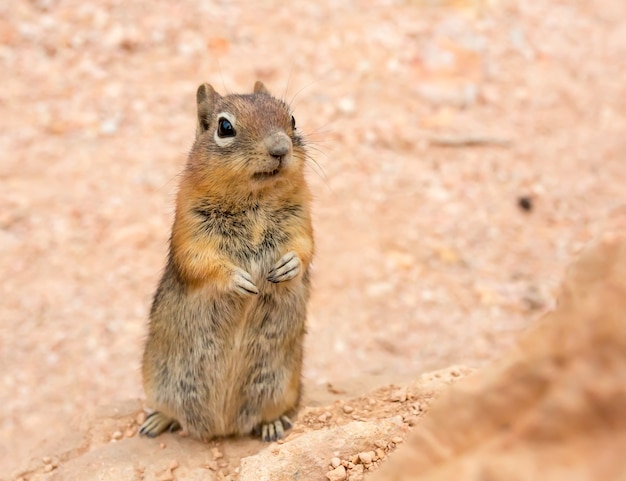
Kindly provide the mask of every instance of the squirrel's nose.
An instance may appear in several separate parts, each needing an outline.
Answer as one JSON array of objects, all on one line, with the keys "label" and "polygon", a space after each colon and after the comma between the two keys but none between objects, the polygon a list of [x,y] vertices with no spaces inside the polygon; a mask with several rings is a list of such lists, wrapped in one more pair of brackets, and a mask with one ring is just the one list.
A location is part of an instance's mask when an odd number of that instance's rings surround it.
[{"label": "squirrel's nose", "polygon": [[291,139],[283,132],[278,132],[268,136],[265,140],[265,144],[267,148],[269,154],[274,157],[280,161],[289,153],[292,145]]}]

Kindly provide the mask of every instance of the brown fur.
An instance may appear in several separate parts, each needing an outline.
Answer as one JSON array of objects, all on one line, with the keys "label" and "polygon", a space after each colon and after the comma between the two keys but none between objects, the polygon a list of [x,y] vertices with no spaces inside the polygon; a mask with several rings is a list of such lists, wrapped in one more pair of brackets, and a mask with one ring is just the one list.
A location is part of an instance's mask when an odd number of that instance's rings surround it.
[{"label": "brown fur", "polygon": [[[192,435],[206,440],[215,436],[247,434],[256,428],[270,425],[268,440],[282,436],[282,427],[273,425],[298,406],[307,302],[309,294],[309,268],[314,249],[310,213],[310,194],[304,178],[305,151],[301,139],[292,125],[292,117],[287,104],[270,96],[262,83],[256,82],[253,94],[220,96],[206,83],[198,89],[198,122],[196,138],[180,183],[171,238],[169,259],[152,305],[149,330],[142,366],[145,390],[149,405],[159,412],[142,426],[142,433],[153,436],[178,423]],[[218,119],[225,111],[234,125],[236,136],[230,139],[217,138]],[[272,271],[282,260],[296,268],[285,274],[285,268]],[[284,155],[271,155],[286,146],[289,151]],[[232,142],[224,147],[217,142]]]}]

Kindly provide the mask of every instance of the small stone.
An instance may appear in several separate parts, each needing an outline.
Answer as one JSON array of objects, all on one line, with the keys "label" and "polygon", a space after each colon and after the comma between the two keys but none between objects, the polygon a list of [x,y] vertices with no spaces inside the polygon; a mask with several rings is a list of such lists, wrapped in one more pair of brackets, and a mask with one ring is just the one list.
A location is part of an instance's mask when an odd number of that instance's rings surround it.
[{"label": "small stone", "polygon": [[118,431],[115,431],[112,435],[112,439],[117,440],[115,441],[122,439],[123,435],[122,432]]},{"label": "small stone", "polygon": [[325,412],[317,418],[320,422],[326,422],[332,417],[332,413],[328,412]]},{"label": "small stone", "polygon": [[130,428],[129,428],[124,432],[124,436],[128,438],[129,438],[133,437],[136,433],[137,432],[137,428],[136,427],[132,427]]},{"label": "small stone", "polygon": [[533,201],[532,197],[528,196],[520,196],[517,200],[517,204],[519,208],[523,211],[527,212],[531,212],[533,208]]},{"label": "small stone", "polygon": [[223,457],[223,455],[217,447],[213,447],[212,449],[211,447],[211,451],[214,459],[217,460]]},{"label": "small stone", "polygon": [[339,112],[345,115],[349,115],[353,113],[356,109],[356,104],[354,99],[350,97],[344,97],[338,101],[337,106]]},{"label": "small stone", "polygon": [[46,473],[50,472],[55,468],[50,464],[46,464],[43,469]]},{"label": "small stone", "polygon": [[397,436],[393,438],[392,437],[392,442],[396,444],[399,444],[403,442],[403,438]]},{"label": "small stone", "polygon": [[350,481],[362,481],[364,477],[364,473],[365,469],[363,465],[358,465],[354,466],[350,471],[350,478],[349,476]]},{"label": "small stone", "polygon": [[213,471],[217,471],[218,469],[218,465],[216,461],[210,461],[205,465],[203,466],[204,468],[209,469]]},{"label": "small stone", "polygon": [[174,470],[178,468],[179,466],[179,462],[176,460],[172,460],[169,466],[170,471],[171,470]]},{"label": "small stone", "polygon": [[347,414],[353,413],[354,409],[352,406],[348,405],[344,405],[343,408],[343,412]]},{"label": "small stone", "polygon": [[166,448],[166,444],[164,443],[160,443],[160,446],[159,444],[160,449],[164,449]]},{"label": "small stone", "polygon": [[347,473],[345,468],[341,465],[336,468],[326,473],[326,478],[330,481],[342,481],[346,479],[347,477]]},{"label": "small stone", "polygon": [[382,440],[378,439],[380,440],[375,440],[374,443],[376,447],[383,449],[387,448],[388,444],[386,441]]},{"label": "small stone", "polygon": [[45,464],[50,464],[51,462],[51,458],[47,456],[42,458],[42,462]]},{"label": "small stone", "polygon": [[158,478],[158,481],[174,481],[174,476],[171,470],[170,469],[166,469]]},{"label": "small stone", "polygon": [[117,132],[119,124],[118,120],[116,119],[107,119],[100,124],[100,133],[104,135],[111,135]]},{"label": "small stone", "polygon": [[336,457],[333,457],[330,462],[330,466],[331,464],[332,468],[336,468],[341,465],[341,461],[340,458]]},{"label": "small stone", "polygon": [[405,388],[400,388],[391,392],[389,399],[392,402],[405,402],[407,399],[407,392]]},{"label": "small stone", "polygon": [[368,465],[372,463],[373,460],[370,452],[362,452],[358,454],[358,457],[362,464]]},{"label": "small stone", "polygon": [[376,451],[377,458],[381,460],[385,458],[386,456],[386,454],[384,450],[379,448]]},{"label": "small stone", "polygon": [[411,416],[405,416],[407,417],[403,420],[410,426],[415,426],[419,421],[419,417],[414,415],[409,415]]},{"label": "small stone", "polygon": [[146,417],[146,413],[142,411],[143,412],[138,413],[135,419],[138,425],[144,424],[142,423],[145,422]]}]

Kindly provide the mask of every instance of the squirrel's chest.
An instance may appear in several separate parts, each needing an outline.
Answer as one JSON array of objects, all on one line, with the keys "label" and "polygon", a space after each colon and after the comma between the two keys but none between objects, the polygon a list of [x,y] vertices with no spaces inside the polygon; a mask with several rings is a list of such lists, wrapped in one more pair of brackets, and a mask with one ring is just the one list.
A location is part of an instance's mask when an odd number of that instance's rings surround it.
[{"label": "squirrel's chest", "polygon": [[231,257],[242,265],[258,266],[266,269],[268,263],[272,264],[278,260],[276,256],[282,252],[284,246],[288,241],[290,237],[289,233],[277,219],[272,219],[267,216],[258,216],[254,218],[244,218],[223,225],[220,234],[222,249]]},{"label": "squirrel's chest", "polygon": [[285,213],[285,208],[279,209],[265,209],[259,206],[239,211],[230,211],[211,206],[206,206],[196,210],[201,219],[200,228],[206,235],[217,237],[219,248],[228,257],[242,265],[250,263],[257,264],[265,264],[268,260],[273,263],[277,254],[282,252],[284,246],[290,239],[290,227],[293,216],[291,210]]}]

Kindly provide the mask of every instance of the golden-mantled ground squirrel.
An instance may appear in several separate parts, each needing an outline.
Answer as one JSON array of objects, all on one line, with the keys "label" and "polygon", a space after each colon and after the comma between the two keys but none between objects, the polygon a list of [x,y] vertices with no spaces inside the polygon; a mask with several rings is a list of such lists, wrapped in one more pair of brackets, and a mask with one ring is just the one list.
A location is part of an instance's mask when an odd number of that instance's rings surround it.
[{"label": "golden-mantled ground squirrel", "polygon": [[314,249],[310,211],[310,193],[304,177],[305,149],[288,104],[271,96],[261,81],[255,83],[253,94],[220,96],[209,84],[200,85],[197,92],[198,121],[195,141],[180,183],[167,263],[151,307],[149,329],[142,367],[144,386],[149,405],[154,409],[139,430],[150,437],[181,427],[191,435],[204,440],[219,436],[259,433],[264,441],[278,440],[291,425],[289,417],[298,406],[301,392],[301,374],[307,300],[309,296],[309,269]]}]

